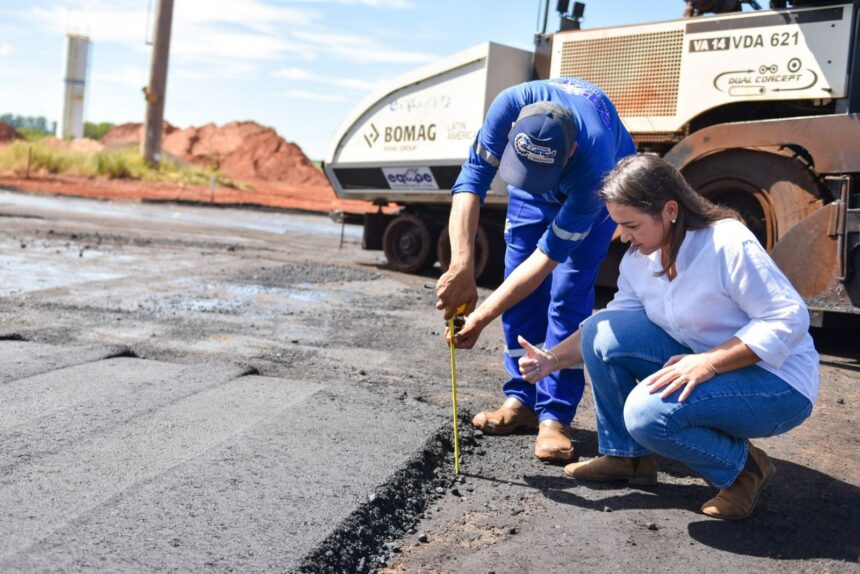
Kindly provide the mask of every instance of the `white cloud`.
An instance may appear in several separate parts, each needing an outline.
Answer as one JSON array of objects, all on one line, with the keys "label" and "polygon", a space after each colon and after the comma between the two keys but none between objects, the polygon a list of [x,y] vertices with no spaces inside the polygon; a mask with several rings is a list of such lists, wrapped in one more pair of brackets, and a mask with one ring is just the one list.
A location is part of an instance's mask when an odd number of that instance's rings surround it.
[{"label": "white cloud", "polygon": [[428,62],[438,57],[430,53],[402,51],[386,47],[367,37],[344,34],[325,34],[297,31],[295,37],[314,46],[316,50],[336,58],[358,63],[418,64]]},{"label": "white cloud", "polygon": [[329,82],[336,86],[345,87],[361,91],[369,91],[378,87],[383,81],[372,82],[363,80],[342,78],[337,79],[330,79]]},{"label": "white cloud", "polygon": [[[212,66],[233,62],[262,62],[284,60],[314,60],[322,56],[354,63],[369,63],[414,64],[427,62],[435,57],[431,54],[393,49],[367,37],[347,34],[334,34],[320,25],[323,16],[314,9],[268,4],[262,0],[183,0],[176,2],[171,37],[171,58],[184,68],[190,62]],[[151,28],[157,14],[147,12],[147,3],[142,0],[65,0],[57,5],[32,8],[24,14],[33,22],[58,34],[73,32],[87,35],[96,43],[118,43],[140,52],[148,52],[143,40],[152,38]],[[411,5],[405,0],[325,0],[386,8],[406,8]],[[197,70],[198,74],[208,77],[224,77],[213,70]]]},{"label": "white cloud", "polygon": [[338,102],[347,100],[347,98],[341,95],[327,92],[316,92],[301,90],[290,90],[277,95],[280,96],[278,97],[296,99],[304,99],[320,101]]},{"label": "white cloud", "polygon": [[281,78],[289,80],[314,80],[315,76],[304,70],[297,68],[285,68],[272,72],[271,76],[277,78]]},{"label": "white cloud", "polygon": [[213,63],[205,65],[185,65],[172,68],[171,76],[179,78],[194,80],[245,80],[257,77],[258,71],[258,66],[253,63],[224,61],[219,63]]},{"label": "white cloud", "polygon": [[22,70],[19,68],[12,68],[4,67],[0,69],[0,77],[11,78],[18,77],[22,75]]},{"label": "white cloud", "polygon": [[416,6],[407,0],[339,0],[339,3],[348,4],[358,4],[382,8],[411,9]]},{"label": "white cloud", "polygon": [[[49,9],[35,8],[29,12],[30,19],[58,34],[75,33],[87,35],[97,42],[112,42],[135,46],[143,44],[147,32],[145,24],[147,20],[147,13],[145,9],[122,9],[107,7],[100,9],[96,7],[80,7],[56,6]],[[78,4],[94,4],[91,2],[83,1]]]},{"label": "white cloud", "polygon": [[0,57],[7,56],[11,55],[15,53],[14,47],[7,42],[0,42]]},{"label": "white cloud", "polygon": [[101,83],[114,84],[138,88],[142,89],[142,87],[148,84],[148,75],[147,71],[141,68],[125,67],[118,71],[113,73],[97,73],[93,75],[93,83]]},{"label": "white cloud", "polygon": [[346,78],[333,78],[316,75],[299,68],[291,67],[277,70],[271,73],[271,77],[301,82],[311,82],[336,87],[347,88],[360,91],[368,91],[373,89],[378,86],[380,82]]},{"label": "white cloud", "polygon": [[345,5],[360,5],[378,8],[391,9],[412,9],[416,6],[411,2],[407,0],[292,0],[293,2],[304,3],[322,4],[325,3]]},{"label": "white cloud", "polygon": [[175,5],[174,17],[176,22],[181,22],[199,24],[233,24],[246,27],[267,34],[277,34],[277,29],[273,24],[306,25],[322,17],[315,12],[291,8],[270,6],[257,0],[182,0]]},{"label": "white cloud", "polygon": [[[334,61],[348,64],[420,64],[433,59],[435,55],[419,52],[398,50],[370,37],[328,30],[323,14],[327,4],[356,4],[375,8],[404,10],[412,7],[411,0],[301,0],[288,2],[279,0],[177,0],[174,6],[170,53],[170,72],[172,77],[188,80],[259,80],[264,67],[292,62],[300,66],[284,67],[270,76],[292,82],[282,87],[299,88],[288,93],[290,98],[319,98],[318,90],[330,89],[333,93],[322,94],[322,100],[339,101],[348,98],[332,94],[337,91],[360,92],[372,90],[379,82],[363,78],[325,77],[301,68],[301,63]],[[153,13],[148,12],[149,0],[56,0],[18,10],[29,29],[46,31],[59,36],[70,32],[88,35],[100,52],[112,49],[109,44],[120,45],[137,53],[140,58],[133,63],[149,62],[150,49],[144,40],[151,39],[157,1],[153,0]],[[99,83],[137,87],[147,84],[149,72],[128,67],[100,68],[105,60],[101,58],[94,63],[94,80]],[[11,54],[13,47],[8,41],[0,42],[0,56]]]},{"label": "white cloud", "polygon": [[171,43],[171,57],[175,56],[195,60],[222,62],[227,61],[273,61],[281,59],[286,54],[302,55],[307,49],[301,43],[288,41],[277,37],[259,34],[227,32],[211,30],[195,30],[191,33],[179,35]]},{"label": "white cloud", "polygon": [[[52,26],[56,30],[64,32],[71,28],[90,33],[94,39],[137,43],[143,38],[151,36],[152,29],[147,29],[147,25],[154,26],[156,10],[149,11],[147,0],[130,1],[126,0],[67,0],[61,5],[48,8],[34,8],[28,12],[33,19]],[[235,25],[271,35],[277,31],[275,24],[306,25],[320,19],[321,15],[312,10],[271,6],[259,0],[182,0],[174,3],[173,22],[173,31],[182,26],[205,26],[213,24]]]},{"label": "white cloud", "polygon": [[388,48],[367,46],[362,48],[356,49],[343,46],[330,46],[324,50],[335,58],[342,58],[357,63],[414,64],[419,64],[428,62],[438,57],[429,53],[415,52],[399,51]]},{"label": "white cloud", "polygon": [[[182,0],[175,5],[171,39],[171,54],[206,58],[261,61],[278,59],[285,53],[300,53],[305,49],[301,43],[285,41],[278,32],[277,25],[306,25],[320,18],[315,12],[281,7],[270,7],[256,0]],[[89,35],[94,42],[117,43],[139,49],[147,38],[151,39],[151,30],[147,28],[147,21],[152,25],[156,15],[147,13],[144,2],[121,2],[107,3],[102,0],[72,0],[71,5],[55,6],[48,9],[34,8],[28,13],[32,20],[59,33],[75,32]]]}]

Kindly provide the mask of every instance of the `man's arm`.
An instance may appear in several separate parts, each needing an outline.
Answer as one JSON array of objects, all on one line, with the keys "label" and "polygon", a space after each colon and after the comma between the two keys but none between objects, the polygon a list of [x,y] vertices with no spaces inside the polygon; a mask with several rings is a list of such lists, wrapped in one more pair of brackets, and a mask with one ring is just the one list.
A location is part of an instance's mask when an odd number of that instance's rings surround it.
[{"label": "man's arm", "polygon": [[472,313],[468,316],[465,325],[454,337],[454,343],[457,348],[469,348],[473,347],[484,327],[504,312],[533,292],[553,270],[557,266],[557,262],[551,259],[538,248],[532,255],[518,266],[492,294]]},{"label": "man's arm", "polygon": [[449,268],[439,279],[436,289],[438,300],[436,305],[437,309],[444,309],[446,320],[455,314],[457,308],[466,304],[466,312],[470,313],[475,307],[478,298],[474,272],[474,246],[480,211],[480,197],[474,193],[462,192],[453,195],[448,229],[451,245],[451,262]]},{"label": "man's arm", "polygon": [[477,302],[477,291],[474,274],[474,243],[478,224],[479,210],[498,168],[501,157],[507,144],[507,136],[512,125],[528,97],[526,84],[506,89],[497,96],[489,107],[485,121],[469,151],[469,156],[452,188],[452,205],[449,220],[449,233],[452,251],[452,261],[449,269],[437,282],[437,308],[444,310],[446,320],[452,316],[460,306],[465,305],[467,314],[473,310]]}]

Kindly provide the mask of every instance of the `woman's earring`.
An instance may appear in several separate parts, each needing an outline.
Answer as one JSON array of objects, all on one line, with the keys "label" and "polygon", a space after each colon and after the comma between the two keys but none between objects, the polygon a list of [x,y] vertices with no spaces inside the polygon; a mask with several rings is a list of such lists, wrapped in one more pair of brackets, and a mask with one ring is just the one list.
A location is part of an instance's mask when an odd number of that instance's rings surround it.
[{"label": "woman's earring", "polygon": [[674,217],[672,220],[671,218],[671,223],[674,224],[676,223],[676,219]]}]

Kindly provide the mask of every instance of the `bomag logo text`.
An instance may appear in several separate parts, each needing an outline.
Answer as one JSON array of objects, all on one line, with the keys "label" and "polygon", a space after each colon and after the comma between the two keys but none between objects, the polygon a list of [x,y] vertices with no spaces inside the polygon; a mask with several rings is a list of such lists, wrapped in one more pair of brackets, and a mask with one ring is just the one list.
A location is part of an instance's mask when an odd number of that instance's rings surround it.
[{"label": "bomag logo text", "polygon": [[426,125],[422,124],[418,125],[389,126],[384,129],[384,139],[385,143],[394,142],[436,141],[436,123]]}]

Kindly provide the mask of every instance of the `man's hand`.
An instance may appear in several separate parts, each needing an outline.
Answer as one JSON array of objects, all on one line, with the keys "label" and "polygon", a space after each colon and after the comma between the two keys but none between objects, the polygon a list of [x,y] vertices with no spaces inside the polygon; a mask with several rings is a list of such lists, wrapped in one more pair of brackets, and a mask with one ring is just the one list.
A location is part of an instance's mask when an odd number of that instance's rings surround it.
[{"label": "man's hand", "polygon": [[460,306],[465,305],[465,314],[471,313],[475,308],[478,298],[477,288],[473,271],[466,268],[457,268],[453,266],[439,278],[436,287],[437,300],[436,308],[444,311],[444,319],[446,320],[455,315],[456,311]]},{"label": "man's hand", "polygon": [[[455,348],[462,349],[469,349],[473,348],[486,324],[480,317],[478,312],[466,317],[465,323],[454,336],[453,340]],[[445,335],[446,342],[450,339],[451,333],[446,326]]]},{"label": "man's hand", "polygon": [[458,308],[465,305],[465,313],[469,315],[474,309],[478,300],[474,269],[474,245],[480,210],[480,197],[473,193],[457,193],[453,195],[448,230],[451,246],[451,258],[449,268],[438,280],[436,290],[438,299],[436,308],[444,311],[445,321],[455,315]]}]

